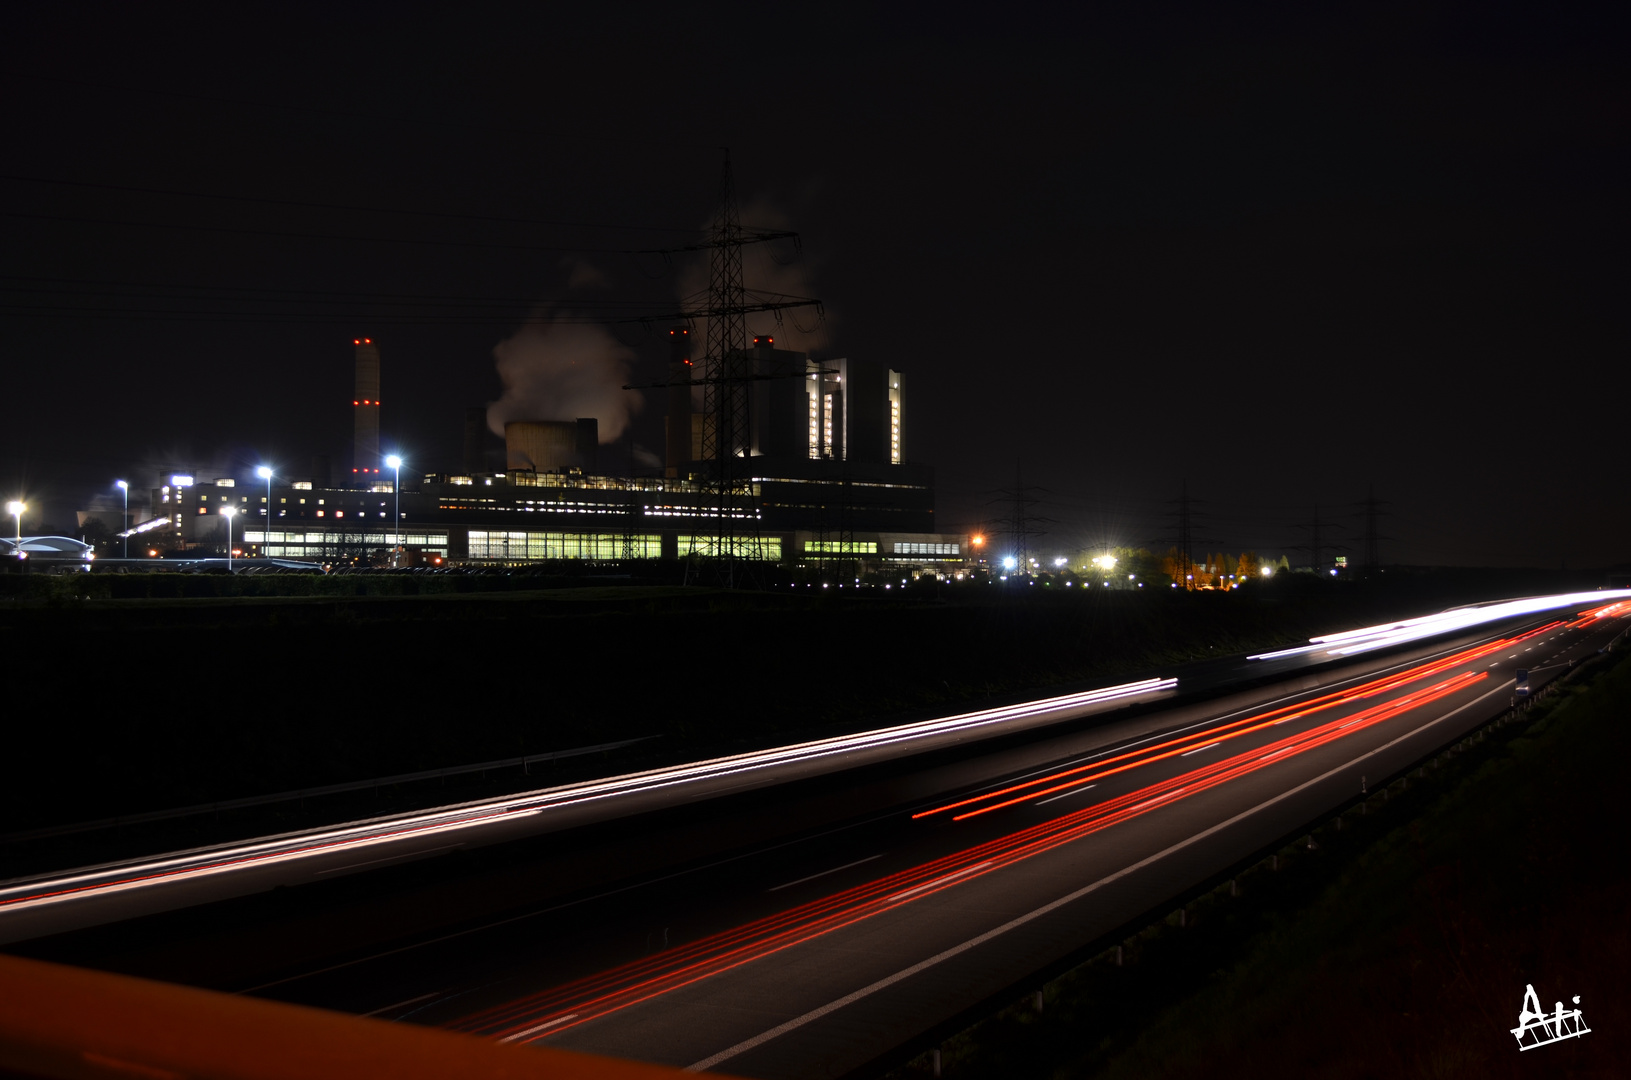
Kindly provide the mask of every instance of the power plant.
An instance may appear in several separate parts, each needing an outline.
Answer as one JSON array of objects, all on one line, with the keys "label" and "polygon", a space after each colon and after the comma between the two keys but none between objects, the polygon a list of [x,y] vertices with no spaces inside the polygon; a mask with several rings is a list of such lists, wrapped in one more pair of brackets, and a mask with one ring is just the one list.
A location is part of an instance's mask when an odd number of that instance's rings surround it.
[{"label": "power plant", "polygon": [[[241,545],[258,555],[319,563],[431,561],[511,565],[548,560],[692,559],[724,566],[727,583],[737,560],[784,563],[843,561],[953,563],[970,559],[968,537],[935,531],[933,469],[906,459],[904,379],[900,369],[868,360],[821,358],[779,347],[771,335],[748,336],[746,314],[821,308],[817,299],[748,291],[743,281],[742,248],[797,235],[742,227],[727,155],[718,214],[705,242],[665,253],[707,251],[711,267],[706,303],[672,315],[665,379],[646,388],[666,390],[662,463],[651,475],[613,474],[598,459],[603,425],[615,436],[628,417],[615,383],[609,396],[549,397],[553,384],[525,359],[574,366],[596,331],[580,328],[561,336],[542,323],[521,350],[495,349],[506,396],[487,410],[472,406],[463,413],[463,452],[456,471],[400,470],[400,458],[380,458],[382,352],[371,337],[355,338],[351,473],[335,484],[321,455],[307,477],[197,479],[177,474],[153,490],[153,517],[133,528],[151,543],[211,553]],[[489,459],[488,432],[503,435],[503,461]],[[691,329],[705,323],[707,346],[699,352]]]},{"label": "power plant", "polygon": [[744,481],[722,494],[703,455],[703,415],[692,408],[693,364],[689,327],[670,330],[664,462],[648,476],[612,475],[599,464],[599,420],[513,420],[504,424],[504,461],[487,460],[486,409],[463,410],[463,455],[457,471],[413,470],[396,492],[396,472],[380,458],[381,347],[371,338],[354,339],[353,463],[346,482],[334,484],[320,455],[307,476],[274,475],[269,484],[246,477],[172,475],[152,491],[153,516],[130,530],[146,544],[221,555],[230,539],[242,553],[325,564],[392,561],[516,565],[551,560],[613,562],[719,553],[722,546],[732,558],[787,564],[845,559],[880,563],[945,564],[969,558],[968,538],[935,530],[932,469],[903,458],[903,379],[899,370],[844,358],[819,361],[760,335],[735,360],[751,390],[738,462]]}]

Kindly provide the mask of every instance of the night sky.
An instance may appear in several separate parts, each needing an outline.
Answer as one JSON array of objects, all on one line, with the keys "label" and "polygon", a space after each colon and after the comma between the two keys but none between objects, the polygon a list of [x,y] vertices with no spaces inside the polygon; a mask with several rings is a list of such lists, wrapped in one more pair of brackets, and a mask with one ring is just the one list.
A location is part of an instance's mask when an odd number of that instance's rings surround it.
[{"label": "night sky", "polygon": [[[1197,549],[1297,554],[1316,512],[1352,559],[1363,554],[1361,502],[1375,486],[1386,562],[1587,567],[1631,562],[1631,500],[1627,493],[1627,34],[1593,7],[1400,4],[1334,14],[1324,5],[1089,5],[1069,17],[1000,8],[595,6],[616,16],[406,5],[33,5],[9,10],[3,37],[0,487],[64,525],[124,477],[145,488],[170,469],[245,475],[262,460],[302,475],[317,452],[348,463],[353,337],[381,344],[385,439],[419,472],[459,469],[464,409],[500,398],[494,351],[532,318],[628,318],[672,312],[703,277],[693,261],[629,253],[695,242],[713,211],[728,146],[748,223],[803,235],[748,257],[749,284],[822,299],[825,322],[754,327],[817,356],[882,360],[906,374],[906,456],[936,466],[941,530],[994,528],[1022,483],[1047,523],[1042,549],[1172,542],[1181,485],[1193,495]],[[599,364],[623,382],[662,379],[667,322],[612,324]],[[653,394],[603,461],[662,451],[662,402]]]}]

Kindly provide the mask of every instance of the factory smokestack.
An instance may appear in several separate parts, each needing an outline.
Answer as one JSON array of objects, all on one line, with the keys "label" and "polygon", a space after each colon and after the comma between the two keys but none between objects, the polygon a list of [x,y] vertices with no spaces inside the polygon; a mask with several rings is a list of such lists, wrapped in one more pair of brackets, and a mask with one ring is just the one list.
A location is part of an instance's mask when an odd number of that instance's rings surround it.
[{"label": "factory smokestack", "polygon": [[669,331],[671,345],[668,375],[668,409],[666,419],[665,460],[665,476],[672,478],[681,477],[686,464],[692,459],[692,405],[691,397],[692,349],[688,328],[678,327]]},{"label": "factory smokestack", "polygon": [[379,418],[380,360],[378,348],[369,338],[354,339],[355,354],[354,427],[353,469],[354,479],[367,480],[379,473]]}]

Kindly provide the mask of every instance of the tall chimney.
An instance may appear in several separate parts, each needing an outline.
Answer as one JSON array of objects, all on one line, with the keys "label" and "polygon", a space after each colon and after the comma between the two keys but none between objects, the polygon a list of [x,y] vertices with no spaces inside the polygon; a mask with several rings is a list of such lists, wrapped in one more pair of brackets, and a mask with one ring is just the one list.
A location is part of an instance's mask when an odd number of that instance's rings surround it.
[{"label": "tall chimney", "polygon": [[670,329],[671,351],[668,378],[668,409],[666,418],[665,449],[665,477],[676,478],[682,476],[686,464],[692,460],[692,401],[691,396],[692,352],[688,329],[684,327]]},{"label": "tall chimney", "polygon": [[380,359],[378,348],[369,338],[354,339],[355,359],[353,479],[365,482],[375,477],[379,472]]}]

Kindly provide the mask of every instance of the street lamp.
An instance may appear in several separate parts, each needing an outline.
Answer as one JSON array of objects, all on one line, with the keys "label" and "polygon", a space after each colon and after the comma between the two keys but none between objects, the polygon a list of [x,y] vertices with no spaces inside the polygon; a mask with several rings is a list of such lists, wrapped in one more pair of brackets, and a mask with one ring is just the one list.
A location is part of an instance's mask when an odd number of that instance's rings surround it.
[{"label": "street lamp", "polygon": [[386,464],[394,470],[393,490],[395,494],[395,541],[396,549],[393,555],[393,567],[399,565],[400,560],[397,556],[402,547],[402,540],[400,530],[400,470],[402,463],[402,457],[394,454],[387,457]]},{"label": "street lamp", "polygon": [[21,515],[26,509],[25,503],[14,500],[7,503],[7,512],[16,518],[16,531],[15,535],[18,552],[20,552],[20,521]]},{"label": "street lamp", "polygon": [[128,515],[128,484],[124,479],[116,480],[116,484],[122,491],[124,503],[123,519],[122,523],[123,531],[123,557],[128,559],[128,534],[129,530]]},{"label": "street lamp", "polygon": [[236,512],[236,508],[230,505],[221,507],[220,514],[227,519],[228,535],[227,553],[229,566],[228,567],[230,573],[232,569],[232,519]]},{"label": "street lamp", "polygon": [[265,556],[268,547],[271,519],[271,496],[273,471],[271,467],[262,465],[256,468],[256,475],[265,480],[267,486],[266,509],[266,521],[263,532],[262,555]]}]

